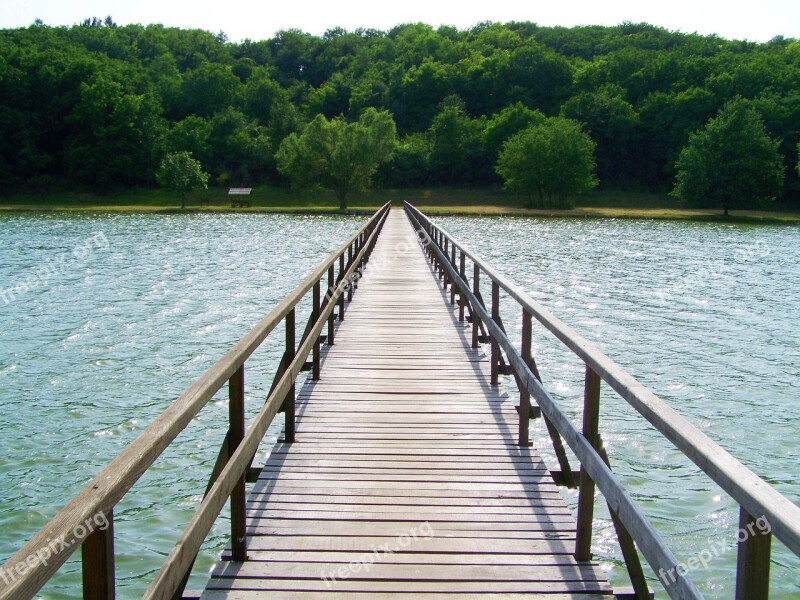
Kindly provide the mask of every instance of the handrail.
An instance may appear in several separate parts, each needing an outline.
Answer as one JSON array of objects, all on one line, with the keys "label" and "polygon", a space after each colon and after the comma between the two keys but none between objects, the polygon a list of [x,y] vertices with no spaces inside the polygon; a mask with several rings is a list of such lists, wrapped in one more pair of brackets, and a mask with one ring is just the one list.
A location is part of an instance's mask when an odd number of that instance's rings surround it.
[{"label": "handrail", "polygon": [[[277,410],[274,399],[280,389],[284,396],[292,387],[305,359],[313,348],[317,362],[320,332],[327,321],[332,329],[333,309],[339,302],[339,319],[343,318],[344,296],[356,272],[367,260],[389,210],[390,203],[386,203],[361,227],[181,395],[91,481],[41,530],[2,566],[3,574],[12,574],[12,581],[0,580],[0,600],[33,597],[52,577],[77,548],[83,546],[84,558],[84,598],[114,597],[113,552],[113,509],[154,462],[226,382],[230,383],[232,403],[234,395],[239,397],[243,419],[243,368],[247,360],[281,321],[291,319],[293,339],[294,308],[311,290],[315,292],[312,333],[304,339],[287,372],[283,374],[244,440],[234,448],[230,448],[232,426],[223,447],[228,453],[226,464],[211,487],[199,509],[207,517],[212,503],[215,509],[221,497],[223,505],[238,481],[243,484],[245,473],[263,435]],[[94,565],[99,573],[87,573],[87,546],[106,561],[105,566]],[[170,597],[180,586],[185,573],[178,573],[172,568],[167,572],[178,580],[170,582],[171,591],[158,597]],[[327,275],[330,289],[323,309],[319,303],[320,281]],[[86,525],[99,520],[110,526],[105,530],[92,531],[86,538]],[[291,397],[291,415],[287,409],[287,427],[294,422],[293,397]],[[337,285],[331,285],[337,260],[339,265]],[[191,566],[197,552],[179,564]],[[181,546],[181,557],[187,556],[186,546]],[[254,428],[261,433],[256,442]],[[52,545],[58,540],[58,552]]]},{"label": "handrail", "polygon": [[[476,276],[482,270],[497,288],[501,288],[521,306],[524,314],[532,315],[549,331],[585,362],[587,369],[587,409],[590,378],[600,377],[740,505],[740,522],[746,526],[758,517],[767,519],[773,534],[800,557],[800,508],[794,504],[698,429],[588,341],[534,300],[521,288],[493,269],[483,260],[413,206],[406,202],[406,210],[439,265],[447,271],[449,282],[458,287],[460,296],[489,331],[493,341],[503,349],[511,364],[520,387],[536,398],[543,413],[555,426],[570,446],[593,481],[598,485],[612,509],[627,527],[655,572],[672,572],[678,574],[677,581],[666,587],[671,597],[700,597],[696,589],[680,572],[674,558],[659,539],[606,465],[602,449],[596,449],[575,427],[540,383],[535,366],[527,362],[509,340],[495,314],[488,313],[479,297],[474,294],[464,273],[464,257],[472,261]],[[740,541],[737,577],[737,598],[752,597],[752,572],[756,564],[769,570],[769,543],[761,542],[758,552],[752,552],[762,536],[750,536],[750,540]],[[456,267],[456,249],[462,255],[460,272]],[[681,590],[681,582],[686,582],[685,589]],[[493,351],[493,369],[496,358]]]}]

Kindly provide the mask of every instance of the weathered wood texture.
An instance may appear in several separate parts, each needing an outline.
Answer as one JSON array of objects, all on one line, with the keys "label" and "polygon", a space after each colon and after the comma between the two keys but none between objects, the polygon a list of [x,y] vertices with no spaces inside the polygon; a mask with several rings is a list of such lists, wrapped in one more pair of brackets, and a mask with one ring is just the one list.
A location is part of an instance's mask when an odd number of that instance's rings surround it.
[{"label": "weathered wood texture", "polygon": [[535,450],[518,444],[518,420],[514,396],[490,384],[490,360],[482,348],[472,349],[470,324],[463,322],[417,244],[413,230],[401,211],[393,210],[344,321],[336,331],[335,345],[326,350],[319,381],[309,381],[298,391],[295,443],[275,446],[248,501],[248,562],[238,563],[223,560],[214,570],[203,599],[240,598],[465,597],[506,598],[546,594],[548,598],[595,598],[611,596],[611,589],[598,565],[574,560],[576,524]]}]

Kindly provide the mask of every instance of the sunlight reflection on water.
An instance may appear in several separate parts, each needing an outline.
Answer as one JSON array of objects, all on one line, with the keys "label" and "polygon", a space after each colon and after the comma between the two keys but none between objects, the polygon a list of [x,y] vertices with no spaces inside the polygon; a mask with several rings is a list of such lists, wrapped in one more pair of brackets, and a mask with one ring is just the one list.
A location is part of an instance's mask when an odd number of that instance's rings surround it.
[{"label": "sunlight reflection on water", "polygon": [[[612,220],[544,220],[513,218],[451,218],[435,219],[443,227],[572,326],[712,438],[795,502],[800,504],[800,439],[795,430],[800,411],[800,228]],[[601,430],[615,470],[680,560],[695,556],[716,539],[734,539],[739,514],[732,501],[606,386],[602,395]],[[534,352],[547,389],[560,401],[576,424],[581,422],[583,364],[540,326],[534,325]],[[727,598],[733,595],[736,552],[732,548],[703,570],[691,574],[708,598]],[[771,598],[796,598],[800,593],[800,559],[775,543]],[[623,565],[606,509],[599,502],[594,554],[614,565]],[[519,307],[504,298],[501,312],[512,339],[520,339]],[[555,461],[545,429],[536,420],[535,443],[550,464]],[[626,585],[623,568],[612,570],[615,585]],[[660,597],[666,597],[656,579],[650,583]],[[570,505],[576,506],[577,494],[566,492]]]}]

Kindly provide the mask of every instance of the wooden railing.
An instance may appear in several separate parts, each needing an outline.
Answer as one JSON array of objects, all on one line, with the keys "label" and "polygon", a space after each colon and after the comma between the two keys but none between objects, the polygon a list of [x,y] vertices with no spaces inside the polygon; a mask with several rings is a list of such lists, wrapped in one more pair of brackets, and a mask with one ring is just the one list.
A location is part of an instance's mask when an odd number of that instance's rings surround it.
[{"label": "wooden railing", "polygon": [[[595,485],[607,502],[636,598],[650,598],[637,550],[643,554],[671,598],[703,598],[685,570],[613,473],[599,431],[601,380],[606,383],[740,505],[739,530],[750,534],[738,537],[736,600],[767,599],[769,592],[769,571],[772,534],[800,557],[800,509],[703,433],[566,324],[532,299],[525,291],[496,271],[408,202],[405,209],[429,257],[449,290],[451,304],[458,298],[460,318],[472,321],[472,346],[491,342],[491,383],[497,385],[500,372],[513,375],[520,390],[519,444],[529,444],[530,396],[535,399],[550,434],[561,469],[555,479],[570,485],[573,475],[560,439],[564,439],[580,462],[575,558],[581,562],[590,558]],[[579,430],[543,386],[531,349],[531,326],[534,318],[585,363],[583,430]],[[518,349],[507,336],[500,313],[500,291],[518,303],[522,318],[521,345]],[[482,276],[491,282],[491,305],[488,309],[480,293]]]},{"label": "wooden railing", "polygon": [[[389,210],[388,202],[366,223],[158,417],[79,493],[29,542],[2,567],[3,577],[0,581],[0,600],[32,598],[51,578],[78,547],[82,548],[83,598],[109,599],[115,596],[113,510],[131,488],[217,392],[227,383],[229,392],[229,428],[210,478],[203,500],[175,546],[145,593],[145,598],[180,598],[200,547],[229,498],[231,503],[231,540],[233,561],[246,560],[245,484],[258,447],[274,417],[281,410],[285,412],[285,441],[294,441],[295,400],[294,385],[299,373],[307,366],[315,379],[319,378],[321,342],[334,343],[336,306],[340,321],[344,318],[346,296],[351,299],[354,285],[373,248]],[[281,322],[286,324],[286,347],[268,397],[245,434],[244,369],[247,360]],[[295,308],[310,292],[312,296],[312,312],[298,347],[295,336]],[[322,295],[322,281],[329,291]],[[321,334],[327,325],[327,337]],[[305,362],[311,354],[311,365]]]}]

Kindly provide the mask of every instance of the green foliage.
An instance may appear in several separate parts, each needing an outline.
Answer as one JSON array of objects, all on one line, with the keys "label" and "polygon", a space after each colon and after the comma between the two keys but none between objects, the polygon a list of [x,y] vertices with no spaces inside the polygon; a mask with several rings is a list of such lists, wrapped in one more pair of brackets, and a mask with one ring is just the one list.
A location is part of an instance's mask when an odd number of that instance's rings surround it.
[{"label": "green foliage", "polygon": [[75,27],[50,27],[40,22],[26,28],[0,30],[0,183],[5,187],[45,182],[76,189],[154,184],[159,160],[167,152],[190,151],[216,181],[254,184],[280,180],[275,155],[282,142],[320,114],[329,120],[355,121],[370,108],[391,113],[402,141],[392,161],[379,168],[379,183],[399,186],[422,184],[494,185],[498,180],[494,167],[504,142],[523,129],[557,115],[579,121],[595,141],[598,174],[604,185],[662,192],[673,187],[676,160],[692,133],[704,126],[726,103],[741,95],[762,116],[768,136],[780,140],[779,151],[787,166],[782,203],[800,207],[800,174],[795,169],[800,130],[800,41],[780,38],[763,44],[672,32],[640,22],[611,27],[542,27],[532,23],[482,23],[466,30],[415,23],[399,25],[388,31],[331,29],[319,37],[297,30],[284,30],[265,40],[231,43],[217,33],[152,25],[118,25],[109,20],[91,19]]},{"label": "green foliage", "polygon": [[380,166],[376,174],[376,178],[379,184],[386,187],[401,187],[411,185],[420,185],[427,182],[430,165],[431,148],[428,137],[423,132],[409,135],[397,144],[391,160]]},{"label": "green foliage", "polygon": [[330,121],[320,114],[308,124],[301,134],[291,134],[282,143],[276,155],[278,170],[289,178],[295,186],[302,188],[323,187],[334,191],[342,209],[346,209],[346,197],[349,192],[367,189],[379,165],[390,160],[397,142],[395,124],[389,112],[367,108],[358,121],[350,123],[340,116]]},{"label": "green foliage", "polygon": [[482,120],[470,119],[466,114],[459,98],[452,96],[446,99],[440,112],[434,119],[428,133],[431,146],[430,161],[430,176],[433,182],[440,184],[476,183],[481,180],[481,168],[485,165],[483,139],[484,124]]},{"label": "green foliage", "polygon": [[181,208],[185,208],[185,194],[196,189],[206,189],[209,177],[207,173],[203,172],[200,163],[188,152],[182,151],[168,154],[163,158],[156,174],[156,179],[161,186],[179,193],[181,197]]},{"label": "green foliage", "polygon": [[594,154],[595,144],[577,122],[559,117],[547,119],[540,124],[532,126],[513,136],[503,146],[495,169],[504,180],[506,189],[525,194],[529,197],[531,208],[568,208],[572,207],[571,196],[588,191],[597,185]]},{"label": "green foliage", "polygon": [[623,98],[623,89],[613,86],[606,86],[595,91],[580,94],[570,99],[561,106],[561,116],[580,122],[597,145],[597,162],[599,178],[605,183],[619,186],[632,179],[635,175],[634,167],[636,155],[641,145],[638,132],[640,126],[639,117],[632,105]]},{"label": "green foliage", "polygon": [[515,134],[533,125],[542,123],[545,119],[545,115],[539,111],[529,109],[521,103],[509,106],[492,116],[486,124],[483,136],[483,142],[487,158],[493,166],[497,162],[503,143]]},{"label": "green foliage", "polygon": [[691,135],[688,143],[681,152],[676,164],[677,176],[673,195],[682,199],[690,206],[701,208],[723,208],[726,216],[731,209],[760,208],[771,202],[780,194],[784,177],[783,162],[778,151],[778,142],[767,136],[762,119],[747,102],[739,98],[725,105],[714,118],[708,121],[705,127]]}]

